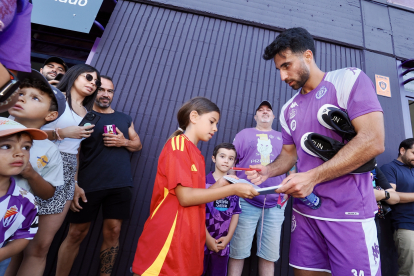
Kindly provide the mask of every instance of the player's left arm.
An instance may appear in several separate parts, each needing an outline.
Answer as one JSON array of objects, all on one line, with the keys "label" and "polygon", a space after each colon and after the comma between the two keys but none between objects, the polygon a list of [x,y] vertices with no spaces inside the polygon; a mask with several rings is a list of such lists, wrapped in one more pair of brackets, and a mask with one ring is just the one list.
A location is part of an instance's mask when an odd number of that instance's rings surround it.
[{"label": "player's left arm", "polygon": [[349,173],[361,166],[384,151],[384,131],[383,112],[376,111],[359,116],[351,121],[357,133],[357,135],[342,148],[333,158],[319,166],[307,172],[292,174],[285,178],[282,183],[282,187],[277,190],[278,193],[286,193],[296,197],[302,198],[310,194],[316,184],[328,181],[339,177]]},{"label": "player's left arm", "polygon": [[128,151],[133,152],[138,151],[142,149],[142,144],[139,137],[134,128],[134,124],[131,121],[131,125],[128,129],[128,131],[129,139],[126,139],[121,131],[117,128],[116,127],[117,134],[113,134],[105,133],[103,134],[104,138],[104,145],[108,147],[125,147]]}]

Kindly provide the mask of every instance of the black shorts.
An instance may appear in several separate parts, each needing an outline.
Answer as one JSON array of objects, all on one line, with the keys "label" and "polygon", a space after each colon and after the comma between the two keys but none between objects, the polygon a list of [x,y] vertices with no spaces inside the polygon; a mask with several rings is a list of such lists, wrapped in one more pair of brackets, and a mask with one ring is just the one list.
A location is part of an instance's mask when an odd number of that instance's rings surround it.
[{"label": "black shorts", "polygon": [[117,219],[124,220],[129,218],[130,214],[130,209],[132,194],[132,187],[125,187],[121,188],[107,189],[106,190],[91,192],[85,194],[87,199],[85,204],[80,197],[79,203],[82,208],[79,212],[74,212],[70,209],[68,213],[68,218],[70,223],[85,223],[93,221],[97,217],[100,207],[102,206],[103,219]]}]

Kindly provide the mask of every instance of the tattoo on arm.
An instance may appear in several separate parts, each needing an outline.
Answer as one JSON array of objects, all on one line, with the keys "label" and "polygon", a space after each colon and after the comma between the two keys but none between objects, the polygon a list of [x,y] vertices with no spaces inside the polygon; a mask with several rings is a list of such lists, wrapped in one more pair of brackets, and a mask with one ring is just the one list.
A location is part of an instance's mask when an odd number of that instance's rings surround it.
[{"label": "tattoo on arm", "polygon": [[100,252],[100,273],[107,274],[111,274],[119,249],[119,245],[116,245],[118,246],[108,248]]}]

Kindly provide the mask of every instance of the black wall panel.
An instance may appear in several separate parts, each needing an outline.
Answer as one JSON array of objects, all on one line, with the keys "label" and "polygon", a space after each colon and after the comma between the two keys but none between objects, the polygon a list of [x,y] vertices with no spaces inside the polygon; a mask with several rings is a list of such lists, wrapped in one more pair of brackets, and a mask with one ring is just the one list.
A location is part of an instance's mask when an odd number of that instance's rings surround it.
[{"label": "black wall panel", "polygon": [[[143,150],[132,155],[132,163],[134,183],[134,192],[131,219],[123,223],[120,245],[120,250],[113,275],[129,275],[138,239],[149,214],[149,206],[156,172],[157,160],[164,144],[170,134],[177,129],[176,112],[183,103],[194,96],[205,96],[217,103],[221,110],[221,115],[218,132],[211,141],[198,145],[206,158],[207,171],[214,169],[210,157],[215,145],[222,142],[231,142],[237,132],[245,128],[254,126],[254,112],[258,103],[265,99],[273,103],[276,117],[273,127],[280,131],[278,117],[282,106],[295,92],[282,81],[272,61],[264,61],[261,57],[263,50],[278,34],[277,32],[209,17],[138,3],[119,0],[94,57],[92,63],[101,73],[113,77],[115,85],[115,95],[112,107],[117,110],[132,115],[137,133],[142,138]],[[323,42],[316,41],[316,61],[322,70],[328,71],[350,66],[364,68],[362,51]],[[102,218],[98,216],[97,223],[93,224],[90,232],[81,246],[79,255],[70,275],[97,275],[98,268]],[[288,252],[290,237],[290,217],[291,211],[288,207],[282,238],[282,255],[275,272],[280,275],[292,275],[288,265]],[[45,275],[54,275],[54,264],[56,260],[58,245],[63,239],[67,226],[61,229],[49,254],[48,265]],[[244,275],[257,275],[257,260],[251,257],[246,263]]]}]

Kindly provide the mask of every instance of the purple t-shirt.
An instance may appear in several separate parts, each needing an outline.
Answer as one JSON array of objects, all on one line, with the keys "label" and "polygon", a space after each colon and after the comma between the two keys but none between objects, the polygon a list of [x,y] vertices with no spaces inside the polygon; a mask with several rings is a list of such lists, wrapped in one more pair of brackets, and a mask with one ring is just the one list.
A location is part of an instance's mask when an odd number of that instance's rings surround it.
[{"label": "purple t-shirt", "polygon": [[14,18],[10,25],[2,32],[0,32],[0,61],[6,68],[19,71],[27,72],[31,71],[30,55],[31,47],[31,18],[32,4],[25,0],[17,1],[17,10]]},{"label": "purple t-shirt", "polygon": [[[206,204],[206,226],[208,231],[213,238],[217,239],[223,236],[227,236],[232,216],[235,214],[240,214],[241,210],[238,196],[233,195],[233,196],[226,197]],[[213,176],[211,171],[206,177],[206,189],[213,185],[216,181]],[[210,251],[205,245],[205,252],[209,252],[211,254],[217,254],[221,256],[229,255],[229,246],[222,250],[217,253]]]},{"label": "purple t-shirt", "polygon": [[[237,167],[249,168],[249,165],[266,165],[274,161],[280,153],[283,145],[282,137],[282,133],[274,130],[268,131],[260,131],[255,128],[247,128],[239,132],[235,137],[233,143],[237,152]],[[257,207],[262,208],[266,197],[265,208],[271,208],[277,206],[278,194],[269,194],[267,195],[261,195],[257,196],[252,199],[244,199],[249,203]],[[261,188],[279,185],[285,177],[285,175],[270,178],[261,184],[260,185]],[[248,180],[245,172],[241,171],[237,173],[237,177]]]},{"label": "purple t-shirt", "polygon": [[33,238],[37,232],[38,227],[37,212],[37,208],[34,202],[34,196],[29,192],[16,185],[14,178],[10,178],[11,182],[10,186],[6,194],[0,198],[0,213],[1,217],[0,228],[0,247],[3,247],[5,241],[10,241],[18,239],[33,239]]},{"label": "purple t-shirt", "polygon": [[[283,144],[295,144],[298,158],[297,165],[298,172],[306,172],[325,163],[322,159],[307,154],[301,147],[301,136],[308,132],[313,132],[330,137],[342,142],[341,137],[332,130],[327,129],[318,122],[317,115],[319,108],[326,104],[332,104],[346,111],[351,120],[368,113],[382,110],[376,95],[373,84],[366,74],[357,68],[346,68],[326,73],[324,78],[315,89],[304,95],[299,92],[290,99],[283,107],[281,111],[280,120],[282,126]],[[317,184],[314,189],[314,193],[321,198],[322,204],[320,208],[316,210],[311,209],[296,199],[293,206],[294,210],[306,216],[328,220],[340,220],[355,221],[373,218],[378,209],[372,187],[370,172],[360,174],[348,174],[330,181]]]}]

